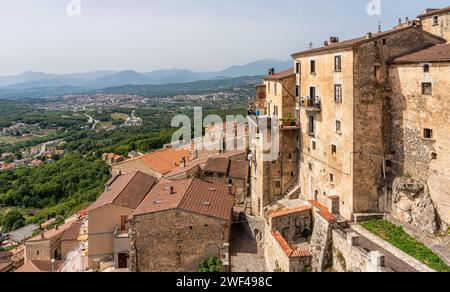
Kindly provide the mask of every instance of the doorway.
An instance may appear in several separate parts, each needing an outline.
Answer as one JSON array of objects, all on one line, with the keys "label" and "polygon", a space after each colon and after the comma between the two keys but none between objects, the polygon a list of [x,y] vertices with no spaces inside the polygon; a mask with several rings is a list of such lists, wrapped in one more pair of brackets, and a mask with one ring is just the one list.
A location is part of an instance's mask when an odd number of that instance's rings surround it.
[{"label": "doorway", "polygon": [[126,253],[119,253],[118,256],[118,268],[120,269],[124,269],[128,268],[128,261],[129,255]]}]

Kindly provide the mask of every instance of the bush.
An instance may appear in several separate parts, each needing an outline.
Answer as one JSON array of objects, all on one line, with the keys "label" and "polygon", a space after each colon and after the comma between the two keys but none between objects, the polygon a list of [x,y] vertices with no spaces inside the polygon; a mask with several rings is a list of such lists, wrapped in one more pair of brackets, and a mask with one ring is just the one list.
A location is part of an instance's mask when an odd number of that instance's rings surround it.
[{"label": "bush", "polygon": [[212,257],[202,262],[199,268],[199,272],[211,273],[215,273],[220,271],[221,261],[216,257]]},{"label": "bush", "polygon": [[[2,222],[3,232],[9,232],[13,230],[15,230],[24,226],[25,219],[22,214],[22,213],[17,210],[12,210],[7,213],[4,217]],[[19,225],[24,224],[21,226]]]}]

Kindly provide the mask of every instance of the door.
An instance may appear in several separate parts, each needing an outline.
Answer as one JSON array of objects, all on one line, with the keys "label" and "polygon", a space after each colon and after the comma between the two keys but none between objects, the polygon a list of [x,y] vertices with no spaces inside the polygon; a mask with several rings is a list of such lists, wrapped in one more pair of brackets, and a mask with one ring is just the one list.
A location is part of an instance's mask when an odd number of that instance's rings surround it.
[{"label": "door", "polygon": [[119,253],[118,258],[118,268],[120,269],[124,269],[128,268],[128,254],[124,253]]},{"label": "door", "polygon": [[126,230],[126,224],[128,217],[129,216],[121,216],[121,230]]}]

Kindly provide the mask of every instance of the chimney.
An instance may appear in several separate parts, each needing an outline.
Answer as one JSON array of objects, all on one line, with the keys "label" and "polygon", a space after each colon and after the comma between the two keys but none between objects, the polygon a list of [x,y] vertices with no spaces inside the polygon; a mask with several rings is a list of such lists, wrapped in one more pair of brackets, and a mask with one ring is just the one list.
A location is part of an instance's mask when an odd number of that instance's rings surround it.
[{"label": "chimney", "polygon": [[324,46],[328,46],[329,45],[328,41],[324,41]]},{"label": "chimney", "polygon": [[268,71],[268,75],[271,76],[275,74],[275,69],[274,68],[270,68]]},{"label": "chimney", "polygon": [[185,168],[186,166],[186,158],[185,157],[181,157],[180,160],[180,166],[181,168]]},{"label": "chimney", "polygon": [[366,35],[366,39],[371,39],[372,37],[372,33],[370,32],[369,31]]},{"label": "chimney", "polygon": [[45,232],[41,233],[41,238],[44,239],[45,238],[44,233]]},{"label": "chimney", "polygon": [[60,228],[58,227],[60,226],[56,225],[55,230],[58,230]]},{"label": "chimney", "polygon": [[170,193],[172,196],[175,192],[174,193],[174,188],[172,185],[170,188]]},{"label": "chimney", "polygon": [[233,185],[232,184],[228,184],[228,194],[233,194]]},{"label": "chimney", "polygon": [[402,19],[400,17],[398,20],[398,25],[401,25],[402,23]]},{"label": "chimney", "polygon": [[339,38],[337,37],[330,37],[330,43],[338,43],[339,42]]}]

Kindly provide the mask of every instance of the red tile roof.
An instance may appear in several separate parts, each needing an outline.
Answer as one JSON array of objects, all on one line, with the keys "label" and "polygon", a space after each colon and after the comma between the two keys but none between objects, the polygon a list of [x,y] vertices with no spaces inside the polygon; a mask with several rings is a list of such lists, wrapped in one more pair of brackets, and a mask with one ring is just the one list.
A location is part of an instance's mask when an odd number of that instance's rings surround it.
[{"label": "red tile roof", "polygon": [[369,42],[403,31],[412,29],[417,30],[423,33],[431,36],[442,41],[444,44],[446,40],[437,36],[427,32],[419,28],[412,26],[406,26],[408,27],[397,28],[377,33],[373,33],[371,38],[369,39],[365,36],[360,37],[335,43],[329,43],[329,45],[296,53],[291,56],[294,58],[313,54],[346,49],[351,49],[355,47],[359,46],[365,43]]},{"label": "red tile roof", "polygon": [[413,63],[432,62],[450,62],[450,44],[442,44],[440,45],[436,45],[429,48],[412,53],[395,59],[390,63],[399,64]]},{"label": "red tile roof", "polygon": [[272,234],[273,236],[279,244],[282,249],[288,257],[292,258],[301,257],[310,257],[311,255],[310,251],[308,250],[292,249],[292,248],[285,240],[281,234],[277,231],[273,231]]},{"label": "red tile roof", "polygon": [[[227,185],[223,183],[209,182],[194,178],[192,179],[182,180],[173,182],[165,181],[159,183],[152,189],[138,208],[134,211],[133,216],[136,216],[175,209],[185,210],[186,211],[227,220],[230,220],[233,204],[233,197],[229,195]],[[174,189],[172,194],[169,192],[171,187]]]},{"label": "red tile roof", "polygon": [[83,221],[81,220],[77,220],[79,221],[74,222],[71,226],[64,234],[62,238],[62,241],[75,241],[78,239],[80,230],[83,225]]},{"label": "red tile roof", "polygon": [[268,75],[262,78],[265,80],[279,80],[291,77],[295,75],[295,72],[293,67],[289,69],[275,74],[273,75]]},{"label": "red tile roof", "polygon": [[180,166],[180,161],[183,156],[187,162],[189,159],[189,151],[180,149],[181,150],[171,149],[163,149],[138,157],[126,160],[115,165],[122,165],[128,163],[132,161],[140,161],[148,167],[152,169],[161,174],[165,174],[171,171]]},{"label": "red tile roof", "polygon": [[309,200],[308,202],[317,209],[319,209],[319,211],[317,213],[323,218],[329,222],[336,222],[337,220],[336,216],[335,216],[329,212],[328,208],[324,206],[318,202],[313,200]]},{"label": "red tile roof", "polygon": [[[16,272],[24,272],[28,273],[39,272],[52,272],[52,265],[51,261],[37,261],[31,260],[26,262],[23,266],[16,270]],[[54,266],[54,271],[58,271],[62,266],[63,265],[63,261],[55,261]]]},{"label": "red tile roof", "polygon": [[26,241],[28,242],[32,242],[44,240],[48,240],[65,233],[72,225],[75,222],[67,222],[62,225],[58,226],[58,227],[42,233]]},{"label": "red tile roof", "polygon": [[417,16],[419,18],[424,18],[430,16],[447,12],[450,12],[450,6],[440,9],[438,9],[430,8],[424,11],[425,12]]},{"label": "red tile roof", "polygon": [[311,207],[304,205],[306,206],[301,206],[297,208],[288,209],[284,208],[270,213],[269,216],[271,218],[277,218],[287,216],[293,214],[299,213],[312,210],[311,209]]},{"label": "red tile roof", "polygon": [[249,171],[249,164],[247,161],[241,160],[231,160],[230,163],[228,175],[230,178],[239,179],[247,179]]},{"label": "red tile roof", "polygon": [[138,171],[138,172],[116,176],[114,180],[109,182],[110,185],[107,184],[107,190],[89,207],[87,211],[90,212],[97,209],[111,204],[131,209],[137,208],[147,194],[154,185],[157,179],[144,173]]},{"label": "red tile roof", "polygon": [[228,173],[229,164],[230,160],[227,158],[221,157],[223,158],[209,158],[206,163],[204,169],[205,172],[214,173],[224,174],[224,175]]}]

